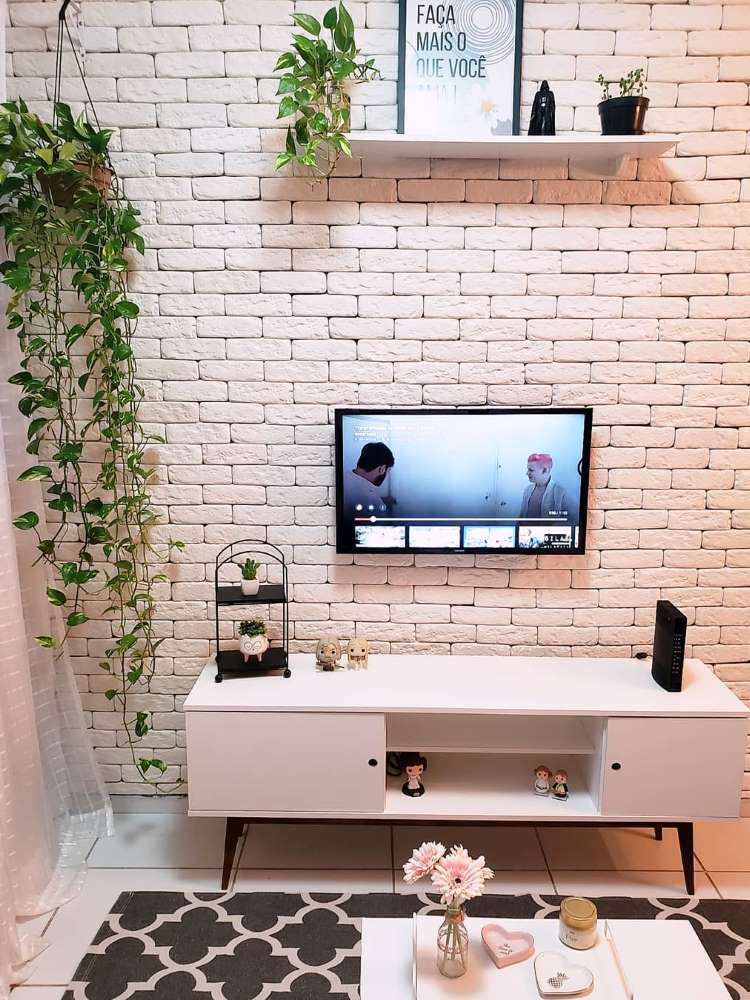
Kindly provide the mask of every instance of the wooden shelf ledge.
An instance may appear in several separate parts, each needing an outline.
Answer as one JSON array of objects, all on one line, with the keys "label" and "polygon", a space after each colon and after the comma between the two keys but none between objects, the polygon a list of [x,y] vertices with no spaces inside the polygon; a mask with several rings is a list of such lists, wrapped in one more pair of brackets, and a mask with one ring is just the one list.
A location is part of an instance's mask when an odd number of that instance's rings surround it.
[{"label": "wooden shelf ledge", "polygon": [[628,136],[604,136],[593,133],[580,133],[550,137],[520,136],[502,136],[490,139],[471,140],[435,138],[384,132],[352,132],[349,137],[354,155],[371,158],[413,157],[418,158],[451,158],[524,160],[536,162],[556,162],[573,161],[596,165],[602,173],[617,175],[627,157],[652,158],[661,156],[675,148],[679,136],[671,134],[652,134]]}]

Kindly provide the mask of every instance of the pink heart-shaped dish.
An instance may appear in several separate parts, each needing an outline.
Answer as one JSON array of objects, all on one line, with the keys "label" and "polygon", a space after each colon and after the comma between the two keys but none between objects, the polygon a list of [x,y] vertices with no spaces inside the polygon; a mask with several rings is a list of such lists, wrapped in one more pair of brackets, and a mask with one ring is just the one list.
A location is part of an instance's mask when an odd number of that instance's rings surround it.
[{"label": "pink heart-shaped dish", "polygon": [[509,931],[497,924],[488,924],[483,927],[481,933],[483,943],[493,961],[498,968],[504,968],[530,958],[534,953],[534,938],[530,933]]}]

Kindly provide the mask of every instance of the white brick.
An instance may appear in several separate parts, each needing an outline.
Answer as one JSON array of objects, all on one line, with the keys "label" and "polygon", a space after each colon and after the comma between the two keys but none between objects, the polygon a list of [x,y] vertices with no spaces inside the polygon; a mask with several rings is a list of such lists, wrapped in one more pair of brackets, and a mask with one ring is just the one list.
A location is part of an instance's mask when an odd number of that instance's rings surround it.
[{"label": "white brick", "polygon": [[183,27],[123,27],[118,32],[118,40],[120,52],[150,53],[177,52],[188,49],[188,40],[187,29]]},{"label": "white brick", "polygon": [[189,79],[193,77],[221,77],[224,72],[224,54],[219,52],[194,52],[190,53],[174,52],[167,52],[156,50],[155,61],[156,76],[184,78]]}]

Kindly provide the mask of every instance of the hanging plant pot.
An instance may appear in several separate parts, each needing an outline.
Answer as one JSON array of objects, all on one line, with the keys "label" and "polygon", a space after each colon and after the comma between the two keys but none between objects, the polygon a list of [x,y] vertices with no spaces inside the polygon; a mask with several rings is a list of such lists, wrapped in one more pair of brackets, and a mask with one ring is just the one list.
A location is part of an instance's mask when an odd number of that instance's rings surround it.
[{"label": "hanging plant pot", "polygon": [[87,161],[74,161],[73,165],[76,171],[82,175],[80,179],[71,176],[69,172],[51,173],[45,173],[40,178],[41,187],[49,199],[56,205],[63,207],[68,207],[72,204],[75,192],[84,176],[87,177],[103,198],[107,196],[113,177],[113,171],[105,166]]},{"label": "hanging plant pot", "polygon": [[644,123],[645,115],[650,103],[648,98],[641,96],[624,96],[610,98],[599,103],[598,108],[603,135],[640,135],[644,133]]}]

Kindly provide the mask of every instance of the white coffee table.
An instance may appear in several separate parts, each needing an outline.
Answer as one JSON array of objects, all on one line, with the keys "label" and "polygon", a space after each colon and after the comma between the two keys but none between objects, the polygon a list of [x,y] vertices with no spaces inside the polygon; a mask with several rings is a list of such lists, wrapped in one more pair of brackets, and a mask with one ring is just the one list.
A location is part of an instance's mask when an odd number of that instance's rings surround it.
[{"label": "white coffee table", "polygon": [[[635,1000],[729,1000],[729,994],[690,923],[685,920],[616,920],[608,922],[616,941],[620,959]],[[362,947],[360,1000],[414,1000],[413,946],[413,922],[411,918],[364,918],[362,922]],[[585,965],[585,952],[578,953],[563,947],[556,938],[557,920],[525,920],[478,918],[466,918],[470,939],[470,961],[487,962],[480,938],[481,927],[488,922],[498,922],[508,929],[529,931],[535,936],[538,951],[552,949],[565,952],[573,962],[578,955]],[[465,997],[466,993],[461,980],[446,981],[446,997]],[[505,995],[501,988],[504,971],[492,969],[498,978],[498,998]],[[436,938],[440,917],[428,917],[433,923]],[[534,987],[528,991],[531,996],[537,995]]]}]

